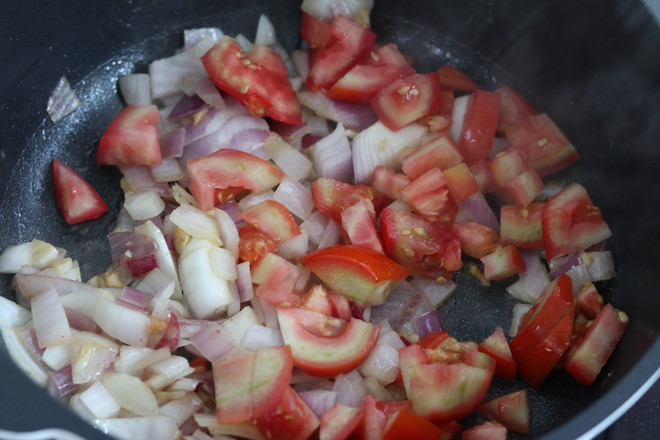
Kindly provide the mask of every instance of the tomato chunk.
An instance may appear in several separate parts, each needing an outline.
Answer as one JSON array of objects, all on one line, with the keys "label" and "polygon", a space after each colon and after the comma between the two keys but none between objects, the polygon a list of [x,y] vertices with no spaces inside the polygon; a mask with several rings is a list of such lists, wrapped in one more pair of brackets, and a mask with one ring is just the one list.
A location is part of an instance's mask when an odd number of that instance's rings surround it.
[{"label": "tomato chunk", "polygon": [[448,87],[460,92],[473,92],[479,89],[477,84],[465,74],[453,66],[448,65],[444,65],[439,68],[437,72],[441,86]]},{"label": "tomato chunk", "polygon": [[383,440],[415,439],[418,440],[437,440],[443,437],[444,431],[433,423],[409,410],[399,410],[391,416],[387,423],[383,436]]},{"label": "tomato chunk", "polygon": [[478,412],[489,420],[494,420],[505,426],[510,431],[526,435],[529,431],[531,420],[531,413],[528,394],[528,390],[521,390],[498,397],[483,403],[478,407]]},{"label": "tomato chunk", "polygon": [[84,221],[98,218],[109,210],[107,205],[96,191],[85,179],[72,169],[57,159],[54,159],[52,163],[56,202],[67,224],[75,224]]},{"label": "tomato chunk", "polygon": [[415,149],[403,158],[402,171],[412,179],[417,178],[433,168],[438,168],[442,171],[461,163],[463,159],[458,151],[455,143],[446,133],[442,133],[428,142]]},{"label": "tomato chunk", "polygon": [[445,176],[441,170],[437,168],[433,168],[411,181],[411,183],[401,190],[401,198],[419,214],[428,220],[434,222],[440,222],[449,225],[454,222],[458,209],[457,203],[452,196]]},{"label": "tomato chunk", "polygon": [[516,365],[503,330],[501,327],[497,327],[493,333],[488,338],[478,345],[478,350],[488,355],[496,361],[495,375],[514,382],[516,373]]},{"label": "tomato chunk", "polygon": [[279,402],[276,406],[277,410],[262,416],[254,420],[254,423],[265,438],[283,440],[306,440],[316,431],[320,423],[318,418],[296,391],[288,385],[281,394],[271,396],[276,399],[279,398]]},{"label": "tomato chunk", "polygon": [[119,113],[108,127],[99,141],[97,153],[97,164],[102,165],[129,166],[147,166],[161,164],[162,156],[158,138],[157,125],[160,120],[158,109],[155,105],[145,105],[143,106],[128,106]]},{"label": "tomato chunk", "polygon": [[461,242],[461,249],[462,253],[471,257],[479,259],[495,251],[495,246],[499,239],[497,233],[489,227],[476,222],[463,222],[452,225],[452,229],[457,235]]},{"label": "tomato chunk", "polygon": [[469,98],[458,149],[467,164],[482,160],[486,160],[490,151],[496,131],[499,119],[500,103],[500,97],[497,93],[480,90],[476,90]]},{"label": "tomato chunk", "polygon": [[523,122],[536,113],[535,109],[532,106],[525,98],[510,86],[505,85],[495,90],[501,97],[501,104],[500,119],[498,127],[498,132],[503,133],[507,128],[515,126]]},{"label": "tomato chunk", "polygon": [[463,431],[461,438],[463,440],[507,440],[507,431],[506,427],[496,422],[487,421]]},{"label": "tomato chunk", "polygon": [[364,185],[354,185],[328,178],[320,178],[311,183],[311,190],[314,203],[318,210],[336,222],[341,222],[341,212],[346,208],[353,205],[361,200],[367,200],[374,202],[374,206],[379,203],[376,193],[372,187]]},{"label": "tomato chunk", "polygon": [[364,410],[362,406],[356,408],[338,403],[331,408],[323,413],[320,420],[320,425],[319,440],[344,440],[348,438],[357,427],[364,414]]},{"label": "tomato chunk", "polygon": [[278,202],[273,200],[266,200],[244,210],[238,217],[244,220],[250,225],[264,232],[272,239],[277,242],[286,241],[300,234],[301,230],[290,212],[285,206]]},{"label": "tomato chunk", "polygon": [[311,48],[316,49],[328,47],[335,41],[335,37],[331,34],[331,28],[330,24],[323,21],[318,18],[303,11],[301,14],[301,36],[304,41],[308,42]]},{"label": "tomato chunk", "polygon": [[506,246],[495,251],[485,256],[480,259],[484,266],[484,277],[488,280],[502,280],[511,276],[521,273],[525,270],[525,265],[517,248],[510,246]]},{"label": "tomato chunk", "polygon": [[500,208],[500,238],[503,245],[511,245],[523,249],[530,250],[543,249],[544,245],[542,223],[541,219],[543,210],[544,203],[532,203],[526,207],[515,205],[505,205]]}]

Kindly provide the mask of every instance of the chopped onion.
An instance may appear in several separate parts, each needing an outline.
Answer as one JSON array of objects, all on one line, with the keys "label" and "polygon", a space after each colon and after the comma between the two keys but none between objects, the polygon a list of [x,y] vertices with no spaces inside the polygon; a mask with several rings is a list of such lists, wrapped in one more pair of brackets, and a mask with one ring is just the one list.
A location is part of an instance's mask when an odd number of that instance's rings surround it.
[{"label": "chopped onion", "polygon": [[309,244],[313,247],[317,247],[328,225],[329,218],[326,215],[319,211],[315,211],[305,219],[300,225],[300,230],[308,233]]},{"label": "chopped onion", "polygon": [[500,226],[496,216],[482,193],[478,192],[459,203],[459,210],[456,218],[456,222],[462,222],[473,221],[484,225],[492,229],[496,232],[499,232]]},{"label": "chopped onion", "polygon": [[261,14],[258,22],[254,44],[257,45],[262,45],[269,46],[276,43],[277,41],[274,27],[272,23],[266,15]]},{"label": "chopped onion", "polygon": [[549,261],[550,271],[549,276],[550,280],[554,280],[571,269],[580,264],[579,257],[579,253],[573,253],[564,257],[559,257]]},{"label": "chopped onion", "polygon": [[299,182],[287,176],[281,181],[273,195],[273,199],[283,205],[293,214],[301,220],[305,220],[314,211],[315,207],[310,188],[305,186]]},{"label": "chopped onion", "polygon": [[25,265],[32,266],[39,269],[43,269],[47,267],[56,259],[60,256],[60,251],[55,247],[50,244],[36,239],[29,242],[7,247],[0,255],[0,273],[16,273]]},{"label": "chopped onion", "polygon": [[135,193],[130,191],[125,193],[125,198],[124,207],[132,218],[135,220],[146,220],[157,216],[165,209],[165,204],[159,195],[159,194],[152,190]]},{"label": "chopped onion", "polygon": [[278,246],[277,253],[284,258],[288,260],[297,260],[306,254],[307,254],[308,250],[309,237],[307,232],[303,231],[300,234],[288,240],[279,243]]},{"label": "chopped onion", "polygon": [[341,237],[341,225],[330,218],[319,242],[318,247],[319,249],[332,246],[339,244]]},{"label": "chopped onion", "polygon": [[148,105],[152,104],[151,91],[151,81],[148,74],[140,73],[130,74],[119,78],[118,83],[123,98],[127,105]]},{"label": "chopped onion", "polygon": [[160,407],[159,411],[159,415],[168,417],[174,421],[179,426],[183,425],[186,421],[192,417],[194,413],[201,409],[203,406],[203,401],[194,393],[186,393],[185,397],[174,400]]},{"label": "chopped onion", "polygon": [[255,193],[253,192],[242,198],[238,203],[239,208],[243,211],[264,201],[269,200],[274,200],[274,193],[272,190],[268,190],[260,193]]},{"label": "chopped onion", "polygon": [[306,80],[309,74],[309,60],[308,51],[300,50],[294,50],[291,55],[292,61],[301,79],[304,81]]},{"label": "chopped onion", "polygon": [[19,368],[38,385],[45,387],[47,382],[49,372],[46,367],[42,364],[32,350],[29,349],[24,342],[24,328],[19,328],[6,326],[0,321],[3,339],[6,350]]},{"label": "chopped onion", "polygon": [[94,426],[103,432],[121,440],[147,439],[170,440],[176,440],[179,438],[178,427],[171,418],[162,416],[155,416],[153,417],[141,417],[111,418],[100,421],[94,423]]},{"label": "chopped onion", "polygon": [[193,237],[205,240],[217,245],[223,245],[220,237],[218,225],[214,220],[199,209],[189,205],[181,205],[169,214],[169,220],[182,230]]},{"label": "chopped onion", "polygon": [[70,365],[67,365],[49,374],[46,386],[47,390],[54,396],[60,399],[65,400],[77,391],[78,386],[72,381],[72,373]]},{"label": "chopped onion", "polygon": [[211,323],[194,336],[191,340],[193,347],[205,358],[210,361],[213,361],[223,356],[234,348],[235,346],[228,337],[228,335],[222,332],[217,324]]},{"label": "chopped onion", "polygon": [[416,317],[414,322],[417,330],[417,333],[421,339],[428,334],[439,331],[444,331],[444,325],[440,313],[436,310],[431,310],[420,315]]},{"label": "chopped onion", "polygon": [[336,377],[333,387],[333,391],[337,392],[337,402],[347,406],[356,407],[360,406],[366,394],[366,392],[362,384],[362,378],[356,369],[346,374],[341,374]]},{"label": "chopped onion", "polygon": [[525,266],[526,270],[519,275],[519,279],[505,289],[515,298],[528,303],[535,303],[541,295],[543,291],[550,281],[546,268],[542,261],[538,252],[521,250],[520,254]]},{"label": "chopped onion", "polygon": [[187,359],[183,357],[174,355],[150,365],[147,369],[150,374],[149,379],[144,383],[155,391],[160,390],[173,383],[178,379],[187,376],[195,371],[189,364]]},{"label": "chopped onion", "polygon": [[377,323],[387,320],[392,328],[398,331],[404,324],[413,320],[416,315],[416,312],[421,302],[425,301],[423,293],[407,281],[403,281],[391,291],[385,303],[381,305],[371,307],[371,321]]},{"label": "chopped onion", "polygon": [[126,192],[131,191],[137,193],[152,190],[162,197],[169,197],[171,193],[169,186],[165,183],[160,183],[155,181],[151,173],[151,168],[144,166],[123,166],[119,168],[123,175],[122,186]]},{"label": "chopped onion", "polygon": [[351,17],[361,11],[371,11],[374,4],[374,0],[303,0],[301,7],[302,11],[322,20],[330,22],[339,14]]},{"label": "chopped onion", "polygon": [[346,182],[351,181],[353,176],[353,156],[345,130],[343,125],[340,122],[332,133],[315,143],[312,149],[312,155],[314,166],[318,176]]},{"label": "chopped onion", "polygon": [[69,348],[67,344],[62,344],[49,347],[44,350],[41,360],[50,368],[55,371],[59,370],[69,365],[70,365],[70,357]]},{"label": "chopped onion", "polygon": [[294,180],[299,181],[308,177],[312,168],[313,164],[306,156],[283,140],[277,133],[270,133],[263,143],[263,147],[266,153],[278,167]]},{"label": "chopped onion", "polygon": [[579,255],[579,261],[587,270],[589,279],[593,282],[602,281],[614,278],[616,273],[613,256],[611,251],[599,251],[595,252],[581,252]]},{"label": "chopped onion", "polygon": [[244,51],[249,51],[254,46],[252,42],[246,37],[242,34],[235,35],[235,39]]},{"label": "chopped onion", "polygon": [[153,393],[145,383],[137,377],[121,373],[106,373],[102,379],[102,384],[121,407],[135,414],[145,417],[154,416],[158,414],[158,405],[155,397]]},{"label": "chopped onion", "polygon": [[55,88],[49,97],[47,105],[47,111],[51,119],[55,123],[57,123],[65,117],[73,112],[81,106],[81,103],[65,76],[61,76]]},{"label": "chopped onion", "polygon": [[512,312],[512,316],[511,323],[508,334],[509,337],[514,337],[517,335],[521,319],[531,308],[533,304],[520,303],[516,303],[513,307]]},{"label": "chopped onion", "polygon": [[399,373],[399,362],[398,351],[389,345],[379,342],[372,350],[367,358],[359,367],[359,372],[366,377],[374,377],[381,385],[389,385],[395,381]]},{"label": "chopped onion", "polygon": [[253,294],[254,295],[250,269],[250,261],[245,261],[240,263],[236,265],[237,273],[237,286],[239,291],[240,299],[241,303],[249,301],[253,298]]},{"label": "chopped onion", "polygon": [[88,383],[97,379],[114,361],[118,352],[118,345],[113,341],[99,334],[88,332],[77,332],[73,334],[73,339],[69,347],[71,359],[72,377],[74,383],[79,384]]},{"label": "chopped onion", "polygon": [[92,420],[102,420],[118,416],[122,406],[116,401],[101,382],[96,382],[80,393],[74,396],[70,404],[71,408],[80,414]]},{"label": "chopped onion", "polygon": [[222,242],[225,249],[226,249],[234,255],[235,259],[238,259],[239,250],[238,249],[240,239],[236,225],[231,216],[225,210],[214,208],[215,219],[218,225],[218,230],[221,242]]},{"label": "chopped onion", "polygon": [[31,301],[31,307],[35,330],[38,342],[40,347],[44,348],[67,343],[71,337],[71,331],[64,308],[55,289],[51,289],[34,297]]},{"label": "chopped onion", "polygon": [[144,368],[144,366],[139,366],[145,359],[155,351],[154,349],[147,347],[136,347],[123,345],[119,349],[119,353],[114,362],[114,369],[118,372],[137,376],[141,376]]},{"label": "chopped onion", "polygon": [[462,133],[465,115],[467,110],[468,102],[471,95],[465,95],[456,98],[453,105],[452,110],[452,115],[451,117],[452,123],[449,129],[449,133],[454,142],[459,143]]},{"label": "chopped onion", "polygon": [[316,389],[306,390],[298,392],[300,396],[315,414],[319,417],[324,413],[335,405],[337,400],[337,392],[332,390]]},{"label": "chopped onion", "polygon": [[214,27],[208,27],[204,28],[196,28],[188,29],[184,30],[183,34],[184,38],[184,48],[189,49],[196,45],[205,39],[209,39],[212,41],[218,41],[225,35],[220,28]]},{"label": "chopped onion", "polygon": [[184,86],[190,88],[191,92],[200,97],[205,102],[216,109],[224,109],[226,106],[224,99],[215,84],[208,78],[198,78],[193,81],[184,81]]},{"label": "chopped onion", "polygon": [[251,325],[246,331],[240,342],[241,346],[248,349],[255,350],[262,348],[282,346],[284,343],[281,332],[261,325]]},{"label": "chopped onion", "polygon": [[170,57],[154,61],[149,66],[149,72],[151,83],[152,99],[159,99],[169,97],[181,92],[181,84],[184,78],[189,77],[206,77],[207,74],[201,62],[200,58],[191,51],[185,51]]},{"label": "chopped onion", "polygon": [[183,179],[185,176],[185,172],[178,160],[171,158],[164,158],[160,164],[151,167],[151,172],[152,176],[156,182],[160,183],[177,181]]},{"label": "chopped onion", "polygon": [[321,93],[312,93],[307,91],[297,93],[298,99],[302,105],[311,109],[319,116],[340,123],[344,126],[355,131],[360,131],[372,125],[378,120],[370,105],[361,105],[348,103],[334,100],[327,97]]},{"label": "chopped onion", "polygon": [[100,295],[92,312],[92,315],[94,319],[104,332],[113,337],[126,344],[141,347],[145,346],[148,339],[150,324],[150,320],[148,316],[143,313],[121,305],[115,302],[113,298],[109,298],[108,295]]},{"label": "chopped onion", "polygon": [[249,421],[248,422],[227,424],[218,424],[216,414],[208,414],[196,413],[194,416],[195,421],[202,427],[207,428],[212,435],[216,438],[219,436],[230,436],[230,438],[237,438],[255,440],[264,440],[263,437],[255,424]]},{"label": "chopped onion", "polygon": [[589,274],[585,265],[579,264],[573,267],[566,272],[566,275],[570,276],[572,280],[572,288],[574,296],[578,296],[577,295],[582,285],[592,281],[589,276]]},{"label": "chopped onion", "polygon": [[422,278],[414,278],[409,282],[412,286],[422,291],[428,304],[431,309],[435,309],[441,306],[456,290],[456,285],[454,282],[450,281],[443,283],[439,283],[434,280],[430,280]]},{"label": "chopped onion", "polygon": [[420,145],[423,136],[426,132],[426,128],[418,124],[410,124],[397,131],[393,132],[379,121],[358,134],[353,141],[353,164],[356,184],[370,184],[371,175],[374,169],[380,165],[395,169],[399,169],[405,155]]},{"label": "chopped onion", "polygon": [[172,278],[175,284],[172,298],[177,300],[182,298],[180,285],[174,260],[161,230],[156,227],[154,223],[150,221],[146,221],[145,223],[135,228],[136,232],[143,234],[155,241],[156,247],[155,255],[158,267],[162,272]]},{"label": "chopped onion", "polygon": [[183,118],[189,118],[193,117],[200,112],[208,110],[208,104],[197,95],[187,96],[188,95],[183,95],[171,110],[167,118],[168,121],[179,120]]}]

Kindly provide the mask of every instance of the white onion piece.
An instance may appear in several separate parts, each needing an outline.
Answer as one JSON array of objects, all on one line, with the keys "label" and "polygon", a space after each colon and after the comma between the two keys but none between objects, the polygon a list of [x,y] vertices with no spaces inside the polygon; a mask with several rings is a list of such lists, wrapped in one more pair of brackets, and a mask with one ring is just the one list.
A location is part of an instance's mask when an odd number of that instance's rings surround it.
[{"label": "white onion piece", "polygon": [[352,104],[331,99],[320,93],[312,93],[307,91],[297,93],[298,99],[302,105],[312,110],[319,116],[340,123],[349,129],[356,131],[360,131],[368,127],[376,122],[377,118],[371,106],[367,105]]},{"label": "white onion piece", "polygon": [[564,273],[572,278],[572,288],[574,296],[577,296],[581,286],[585,283],[591,282],[586,266],[582,264],[578,264]]},{"label": "white onion piece", "polygon": [[59,250],[52,245],[43,241],[35,239],[30,242],[20,244],[7,247],[0,255],[0,273],[16,273],[25,265],[32,266],[39,269],[44,269],[52,262],[59,257]]},{"label": "white onion piece", "polygon": [[159,183],[155,181],[151,173],[150,167],[144,166],[121,166],[119,168],[124,177],[122,180],[122,187],[124,191],[141,192],[151,190],[156,191],[161,197],[169,197],[171,193],[168,183]]},{"label": "white onion piece", "polygon": [[306,390],[298,392],[300,396],[315,414],[319,417],[325,412],[334,406],[337,400],[337,392],[332,390],[316,389]]},{"label": "white onion piece", "polygon": [[123,345],[119,349],[119,353],[114,362],[114,369],[118,372],[140,377],[143,373],[144,367],[138,367],[138,364],[142,363],[146,358],[152,354],[155,350],[148,347],[135,347]]},{"label": "white onion piece", "polygon": [[278,246],[277,253],[285,259],[295,261],[308,253],[308,249],[309,237],[307,231],[301,231],[300,234],[288,240],[279,243]]},{"label": "white onion piece", "polygon": [[413,278],[410,282],[413,286],[422,291],[426,299],[429,304],[430,308],[435,309],[442,305],[456,290],[456,285],[452,280],[445,283],[437,283],[437,281],[420,278]]},{"label": "white onion piece", "polygon": [[199,28],[185,29],[183,33],[184,39],[184,48],[187,49],[191,48],[196,45],[200,42],[205,39],[209,39],[216,42],[220,40],[224,35],[223,31],[216,27],[207,27],[205,28]]},{"label": "white onion piece", "polygon": [[453,105],[452,110],[452,115],[451,117],[452,123],[449,129],[449,134],[452,139],[457,143],[459,142],[461,137],[463,128],[464,120],[470,95],[465,95],[456,98]]},{"label": "white onion piece", "polygon": [[233,349],[235,346],[226,334],[221,331],[219,326],[215,323],[210,323],[191,338],[192,346],[205,358],[210,361],[213,361],[223,356]]},{"label": "white onion piece", "polygon": [[615,277],[616,273],[613,256],[611,251],[599,251],[597,252],[581,252],[579,255],[579,259],[581,263],[586,268],[590,280],[594,282],[607,280]]},{"label": "white onion piece", "polygon": [[67,343],[71,337],[71,331],[64,308],[57,293],[53,288],[34,297],[31,301],[31,306],[33,321],[38,342],[40,347],[43,348]]},{"label": "white onion piece", "polygon": [[179,436],[178,426],[171,418],[162,416],[155,416],[153,417],[142,417],[112,418],[101,421],[95,422],[94,426],[103,432],[121,440],[147,439],[170,440],[177,440]]},{"label": "white onion piece", "polygon": [[534,304],[541,295],[543,291],[550,281],[546,268],[542,261],[538,252],[532,251],[521,250],[520,254],[525,266],[526,270],[520,274],[518,280],[505,289],[515,298],[521,301]]},{"label": "white onion piece", "polygon": [[193,93],[201,98],[206,103],[217,109],[222,109],[226,108],[226,104],[220,92],[213,82],[208,78],[199,78],[194,81],[186,82],[184,79],[184,85],[189,88]]},{"label": "white onion piece", "polygon": [[70,258],[57,258],[50,263],[50,267],[40,271],[40,275],[51,276],[58,278],[63,278],[79,282],[82,280],[79,262]]},{"label": "white onion piece", "polygon": [[524,314],[532,308],[532,304],[521,303],[517,303],[513,305],[512,313],[512,317],[510,327],[508,333],[508,337],[514,337],[517,335],[521,319]]},{"label": "white onion piece", "polygon": [[229,283],[236,279],[235,261],[234,255],[230,252],[215,245],[207,240],[192,238],[186,245],[179,258],[179,272],[181,285],[187,302],[193,315],[198,318],[206,319],[223,315],[231,303],[239,301],[238,295],[230,288]]},{"label": "white onion piece", "polygon": [[148,105],[152,104],[151,93],[151,81],[148,74],[140,73],[135,74],[131,74],[120,77],[118,83],[122,96],[127,105]]},{"label": "white onion piece", "polygon": [[161,183],[172,182],[180,180],[185,177],[185,170],[181,166],[178,160],[174,158],[164,158],[160,164],[151,166],[151,172],[152,176],[156,182]]},{"label": "white onion piece", "polygon": [[186,358],[173,355],[161,361],[153,363],[147,369],[150,374],[149,379],[144,383],[155,391],[160,390],[173,383],[178,379],[193,373],[195,370],[191,368]]},{"label": "white onion piece", "polygon": [[0,296],[0,330],[2,330],[4,337],[4,331],[9,328],[14,327],[20,327],[25,325],[32,317],[31,312],[22,307],[15,302],[8,299],[3,296]]},{"label": "white onion piece", "polygon": [[194,393],[187,393],[184,398],[174,400],[160,407],[159,414],[162,416],[168,417],[174,421],[179,427],[190,418],[192,417],[195,412],[202,408],[204,402]]},{"label": "white onion piece", "polygon": [[153,296],[160,295],[170,298],[174,291],[174,281],[171,276],[166,274],[158,268],[151,271],[142,278],[135,286],[138,289],[149,293]]},{"label": "white onion piece", "polygon": [[214,220],[199,209],[189,205],[181,205],[172,211],[169,216],[169,220],[183,231],[195,238],[206,240],[216,245],[221,245],[223,244],[220,238],[219,229],[217,224]]},{"label": "white onion piece", "polygon": [[304,0],[301,6],[301,10],[320,19],[326,21],[331,21],[340,13],[349,17],[360,11],[371,11],[374,4],[374,0]]},{"label": "white onion piece", "polygon": [[459,203],[459,208],[456,219],[456,222],[462,222],[473,221],[484,225],[499,233],[500,229],[500,224],[496,216],[482,193],[478,192]]},{"label": "white onion piece", "polygon": [[346,182],[351,181],[353,177],[353,154],[343,125],[339,123],[334,131],[329,135],[315,143],[312,148],[312,155],[314,166],[318,176]]},{"label": "white onion piece", "polygon": [[273,199],[283,205],[293,214],[301,220],[305,220],[313,211],[315,207],[310,188],[291,178],[286,176],[280,183],[273,194]]},{"label": "white onion piece", "polygon": [[252,307],[246,306],[238,313],[220,324],[220,330],[226,334],[229,339],[234,345],[238,346],[249,328],[254,325],[258,325],[258,319]]},{"label": "white onion piece", "polygon": [[149,66],[149,72],[151,84],[152,99],[159,99],[174,95],[181,91],[180,86],[184,77],[206,77],[207,74],[201,62],[200,58],[191,51],[186,51],[167,58],[154,61]]},{"label": "white onion piece", "polygon": [[333,246],[339,244],[341,239],[341,225],[333,220],[329,219],[328,223],[322,235],[318,245],[318,249]]},{"label": "white onion piece", "polygon": [[266,200],[274,200],[274,193],[272,190],[268,190],[260,193],[251,193],[241,199],[238,203],[240,210],[243,211]]},{"label": "white onion piece", "polygon": [[309,60],[308,51],[302,50],[294,50],[291,55],[292,61],[302,81],[306,80],[309,74]]},{"label": "white onion piece", "polygon": [[387,385],[395,381],[399,372],[399,364],[398,351],[389,345],[381,343],[377,343],[370,353],[366,360],[359,366],[358,370],[363,376],[375,378],[381,385]]},{"label": "white onion piece", "polygon": [[144,347],[147,343],[150,325],[150,320],[148,316],[143,313],[118,304],[114,300],[107,295],[100,295],[92,312],[92,316],[101,329],[110,336],[126,344],[140,347]]},{"label": "white onion piece", "polygon": [[396,170],[400,168],[404,156],[420,145],[421,139],[426,132],[426,128],[418,124],[410,124],[395,132],[391,131],[380,122],[376,123],[358,134],[353,141],[353,164],[356,184],[366,184],[370,182],[372,172],[377,166],[382,165]]},{"label": "white onion piece", "polygon": [[183,437],[184,440],[233,440],[233,438],[228,436],[220,435],[221,436],[216,436],[215,438],[210,436],[204,432],[198,429],[196,429],[191,435]]},{"label": "white onion piece", "polygon": [[300,224],[301,231],[307,232],[310,245],[315,248],[317,247],[327,227],[329,219],[326,215],[319,211],[315,211]]},{"label": "white onion piece", "polygon": [[242,34],[235,35],[235,39],[244,51],[249,51],[254,45],[249,39]]},{"label": "white onion piece", "polygon": [[284,344],[281,332],[256,324],[249,326],[240,342],[240,346],[248,349],[255,350],[262,348],[282,346]]},{"label": "white onion piece", "polygon": [[70,351],[72,379],[74,383],[79,384],[87,383],[97,379],[114,361],[118,352],[118,345],[113,341],[99,334],[88,332],[77,332],[73,334],[72,341],[69,346]]},{"label": "white onion piece", "polygon": [[96,382],[82,392],[73,396],[70,404],[71,408],[82,415],[89,414],[91,418],[101,420],[118,416],[122,406],[116,401],[101,382]]},{"label": "white onion piece", "polygon": [[307,178],[313,166],[312,162],[303,154],[283,140],[277,133],[270,133],[262,145],[266,153],[280,169],[293,179],[299,181]]},{"label": "white onion piece", "polygon": [[230,215],[226,211],[216,208],[213,211],[215,215],[215,219],[218,225],[218,230],[221,241],[224,247],[234,255],[235,259],[238,259],[239,250],[238,249],[240,239],[236,225]]},{"label": "white onion piece", "polygon": [[254,294],[251,276],[250,267],[250,261],[244,261],[236,266],[237,274],[237,286],[239,293],[241,303],[249,301],[253,298]]},{"label": "white onion piece", "polygon": [[69,348],[67,344],[63,344],[61,345],[56,345],[49,347],[45,349],[41,359],[48,367],[55,371],[59,370],[65,367],[71,363],[70,359]]},{"label": "white onion piece", "polygon": [[254,42],[255,45],[262,45],[269,46],[277,42],[276,36],[275,29],[272,23],[269,18],[265,15],[261,13],[258,23],[255,37]]},{"label": "white onion piece", "polygon": [[152,190],[138,193],[130,192],[126,192],[125,195],[124,207],[134,220],[146,220],[157,216],[165,209],[165,203],[155,191]]},{"label": "white onion piece", "polygon": [[58,123],[58,122],[81,106],[81,103],[65,76],[61,76],[55,88],[49,97],[47,105],[47,111],[51,119],[54,123]]},{"label": "white onion piece", "polygon": [[199,412],[193,415],[194,419],[200,427],[207,428],[209,432],[213,435],[214,439],[220,436],[230,436],[230,438],[237,438],[252,440],[264,440],[264,438],[254,423],[248,421],[248,422],[229,424],[218,424],[216,414],[204,414]]},{"label": "white onion piece", "polygon": [[353,407],[359,407],[366,395],[366,392],[362,384],[362,378],[356,369],[346,374],[341,374],[336,377],[332,390],[337,392],[337,403]]},{"label": "white onion piece", "polygon": [[145,383],[137,377],[121,373],[106,373],[102,379],[102,383],[113,398],[125,409],[135,414],[146,417],[154,416],[158,414],[158,405],[155,397],[153,393]]},{"label": "white onion piece", "polygon": [[177,379],[174,383],[167,387],[167,391],[178,391],[193,392],[197,387],[200,383],[200,381],[189,377],[184,377],[186,378],[181,378]]},{"label": "white onion piece", "polygon": [[158,268],[164,273],[172,278],[175,282],[174,291],[172,298],[178,300],[182,298],[180,285],[174,260],[161,230],[156,227],[154,223],[150,221],[146,221],[145,223],[135,228],[136,232],[143,234],[152,239],[156,243],[157,249],[155,253]]}]

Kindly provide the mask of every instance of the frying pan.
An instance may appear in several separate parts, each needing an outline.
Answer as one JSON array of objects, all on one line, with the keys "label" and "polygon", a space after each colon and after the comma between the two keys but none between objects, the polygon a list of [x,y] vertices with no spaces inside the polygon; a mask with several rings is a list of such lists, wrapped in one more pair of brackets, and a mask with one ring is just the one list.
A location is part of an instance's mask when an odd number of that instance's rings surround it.
[{"label": "frying pan", "polygon": [[[617,260],[618,278],[599,286],[607,301],[629,313],[631,325],[614,354],[592,388],[579,386],[563,371],[554,371],[539,390],[531,390],[533,429],[528,438],[559,439],[590,438],[612,422],[611,414],[629,406],[658,377],[660,364],[659,317],[660,253],[660,105],[660,26],[639,0],[607,0],[535,2],[493,0],[377,1],[371,20],[382,41],[393,41],[416,59],[418,70],[427,72],[447,62],[465,71],[486,89],[506,83],[521,91],[538,110],[549,113],[584,157],[569,170],[552,178],[583,183],[615,233],[608,243]],[[218,26],[231,35],[242,33],[252,39],[260,13],[266,13],[276,27],[279,40],[289,51],[298,45],[299,2],[242,0],[131,1],[127,0],[31,2],[4,0],[0,27],[0,249],[38,237],[68,250],[70,255],[80,261],[85,279],[109,266],[106,239],[122,201],[118,171],[94,165],[96,141],[122,106],[116,84],[117,77],[134,72],[146,72],[149,61],[171,55],[181,44],[182,30],[193,27]],[[90,439],[106,438],[26,378],[0,349],[0,428],[30,430],[46,427],[63,427]],[[485,290],[475,281],[458,274],[459,291],[442,310],[447,327],[458,339],[484,340],[496,325],[508,327],[513,300],[504,292],[502,283]],[[98,220],[67,227],[54,204],[50,163],[56,156],[85,176],[111,206],[111,213]],[[46,114],[46,101],[61,75],[66,75],[84,105],[57,125]],[[526,387],[521,381],[511,384],[495,381],[490,397]],[[8,275],[0,279],[3,295],[11,298]]]}]

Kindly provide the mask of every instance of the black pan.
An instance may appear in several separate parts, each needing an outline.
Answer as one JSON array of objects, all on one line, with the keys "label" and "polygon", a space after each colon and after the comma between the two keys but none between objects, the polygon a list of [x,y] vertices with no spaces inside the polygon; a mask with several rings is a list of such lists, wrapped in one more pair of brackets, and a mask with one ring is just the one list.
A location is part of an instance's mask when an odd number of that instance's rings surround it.
[{"label": "black pan", "polygon": [[[554,371],[539,390],[532,390],[533,430],[527,438],[559,439],[588,438],[600,431],[658,377],[660,364],[660,297],[657,293],[660,282],[660,143],[660,27],[640,0],[606,0],[537,2],[469,0],[380,1],[373,11],[373,27],[384,41],[396,41],[404,52],[415,57],[421,72],[448,62],[463,70],[487,88],[507,83],[524,93],[538,110],[548,112],[583,154],[581,162],[557,177],[584,184],[615,233],[608,245],[616,255],[619,277],[601,286],[607,301],[626,311],[632,320],[629,329],[593,388],[578,386],[564,371]],[[113,215],[72,227],[65,224],[54,203],[50,162],[56,156],[83,174],[117,212],[122,201],[118,171],[95,166],[95,143],[122,106],[116,87],[117,77],[132,72],[146,72],[149,61],[172,54],[181,43],[182,29],[217,25],[229,34],[243,33],[252,39],[260,12],[266,13],[275,24],[280,42],[290,50],[298,45],[299,3],[295,1],[156,0],[148,2],[109,0],[91,2],[55,0],[44,2],[4,0],[0,23],[0,248],[37,237],[69,250],[69,254],[80,261],[85,278],[108,267],[105,236],[113,226]],[[45,427],[65,427],[89,439],[105,438],[24,376],[0,349],[0,429],[30,430]],[[487,291],[474,281],[458,275],[459,292],[442,311],[448,328],[457,338],[483,340],[496,325],[508,327],[512,301],[499,284]],[[84,106],[54,126],[46,114],[46,101],[61,74],[68,77]],[[524,387],[524,383],[507,384],[496,381],[492,396]],[[7,275],[0,279],[4,296],[12,296]]]}]

